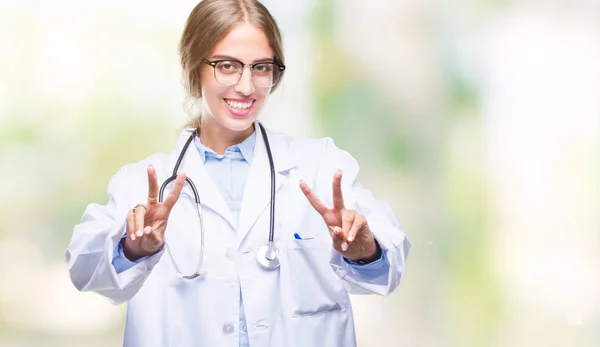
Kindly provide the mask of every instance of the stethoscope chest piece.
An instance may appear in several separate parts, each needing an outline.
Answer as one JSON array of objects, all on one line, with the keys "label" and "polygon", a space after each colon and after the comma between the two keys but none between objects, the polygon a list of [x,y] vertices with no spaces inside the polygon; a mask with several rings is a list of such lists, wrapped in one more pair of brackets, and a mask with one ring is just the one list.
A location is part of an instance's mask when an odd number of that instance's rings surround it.
[{"label": "stethoscope chest piece", "polygon": [[268,270],[272,270],[278,268],[280,264],[277,253],[275,247],[269,244],[266,244],[258,249],[257,254],[257,260],[260,265],[264,268]]}]

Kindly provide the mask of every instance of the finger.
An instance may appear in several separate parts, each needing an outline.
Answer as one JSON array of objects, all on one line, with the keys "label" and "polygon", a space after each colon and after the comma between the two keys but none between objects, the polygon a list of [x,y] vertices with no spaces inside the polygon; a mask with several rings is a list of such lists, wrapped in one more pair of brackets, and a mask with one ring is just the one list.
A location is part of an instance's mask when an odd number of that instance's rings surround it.
[{"label": "finger", "polygon": [[157,229],[151,228],[150,229],[150,233],[144,238],[146,239],[147,238],[149,243],[150,243],[152,248],[156,250],[160,248],[163,243],[164,238],[164,234]]},{"label": "finger", "polygon": [[364,227],[366,223],[366,219],[361,215],[355,214],[355,219],[350,230],[349,231],[347,238],[347,240],[349,244],[353,242],[356,238],[357,233]]},{"label": "finger", "polygon": [[151,226],[145,226],[143,230],[145,232],[143,233],[147,235],[151,234],[152,230],[153,230]]},{"label": "finger", "polygon": [[336,238],[336,234],[334,230],[334,227],[328,226],[328,230],[332,239],[335,239]]},{"label": "finger", "polygon": [[345,209],[344,208],[344,203],[341,186],[342,173],[341,170],[337,170],[335,174],[334,175],[332,190],[333,190],[333,208],[339,210]]},{"label": "finger", "polygon": [[327,206],[324,205],[318,197],[305,182],[301,180],[299,183],[301,189],[304,194],[307,198],[309,202],[318,213],[323,216],[328,210]]},{"label": "finger", "polygon": [[[156,172],[153,166],[149,165],[147,169],[148,177],[148,185],[149,189],[148,194],[148,198],[157,198],[158,196],[158,189],[159,191],[157,180]],[[149,199],[149,204],[153,204],[157,202],[154,200],[150,201]]]},{"label": "finger", "polygon": [[166,206],[167,206],[169,210],[172,209],[179,197],[183,188],[184,182],[185,184],[186,175],[183,171],[177,175],[177,176],[176,180],[175,180],[173,188],[167,197],[164,202]]},{"label": "finger", "polygon": [[341,227],[337,226],[332,227],[330,226],[329,228],[330,234],[334,240],[335,241],[339,242],[343,241],[343,235]]},{"label": "finger", "polygon": [[127,216],[127,236],[133,241],[135,241],[136,236],[135,235],[135,225],[134,214],[132,210],[129,210]]},{"label": "finger", "polygon": [[349,233],[349,232],[355,221],[356,215],[355,211],[353,210],[344,210],[342,213],[342,225],[341,227],[344,240],[347,240]]},{"label": "finger", "polygon": [[343,240],[342,232],[340,227],[338,226],[333,227],[329,226],[328,228],[333,242],[333,247],[338,250],[342,249],[341,248],[341,244]]},{"label": "finger", "polygon": [[341,247],[343,251],[347,251],[348,245],[347,241],[348,239],[348,235],[353,224],[354,224],[355,218],[355,212],[352,210],[344,210],[342,214],[342,233],[343,241]]},{"label": "finger", "polygon": [[134,211],[135,211],[134,215],[135,223],[135,236],[139,238],[143,236],[144,223],[144,219],[146,210],[143,206],[137,206]]}]

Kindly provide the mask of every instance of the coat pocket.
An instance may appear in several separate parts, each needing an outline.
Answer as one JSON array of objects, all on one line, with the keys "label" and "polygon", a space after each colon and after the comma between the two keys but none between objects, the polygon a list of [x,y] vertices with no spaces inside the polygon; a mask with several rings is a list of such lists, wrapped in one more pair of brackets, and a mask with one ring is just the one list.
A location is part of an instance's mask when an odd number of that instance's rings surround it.
[{"label": "coat pocket", "polygon": [[332,250],[331,241],[328,237],[319,236],[311,239],[295,240],[290,240],[282,264],[282,271],[286,271],[291,287],[291,294],[292,316],[297,317],[321,314],[337,310],[346,310],[349,306],[349,297],[341,279],[334,273],[329,262]]}]

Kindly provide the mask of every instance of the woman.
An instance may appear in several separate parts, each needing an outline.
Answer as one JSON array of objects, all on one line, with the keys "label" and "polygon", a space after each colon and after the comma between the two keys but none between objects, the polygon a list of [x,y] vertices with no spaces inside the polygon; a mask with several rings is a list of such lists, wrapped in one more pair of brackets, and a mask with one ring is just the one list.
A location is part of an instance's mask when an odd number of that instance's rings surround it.
[{"label": "woman", "polygon": [[[124,346],[278,346],[302,346],[347,347],[356,345],[349,294],[365,293],[388,294],[398,286],[411,245],[386,203],[376,200],[356,179],[360,167],[350,155],[336,147],[330,138],[298,140],[265,130],[256,119],[267,97],[279,84],[285,68],[280,32],[274,20],[264,6],[254,0],[203,0],[190,14],[180,42],[181,61],[189,95],[202,101],[202,115],[184,131],[170,154],[156,154],[136,164],[126,165],[112,178],[108,188],[110,199],[106,206],[90,204],[74,231],[66,256],[72,281],[79,290],[98,292],[117,304],[128,302]],[[170,177],[162,201],[159,185]]]}]

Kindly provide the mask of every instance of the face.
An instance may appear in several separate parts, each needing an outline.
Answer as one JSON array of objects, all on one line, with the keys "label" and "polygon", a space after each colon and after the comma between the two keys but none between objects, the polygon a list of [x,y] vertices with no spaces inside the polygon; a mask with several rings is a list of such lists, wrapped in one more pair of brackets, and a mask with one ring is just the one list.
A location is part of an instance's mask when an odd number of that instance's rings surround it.
[{"label": "face", "polygon": [[[272,88],[256,86],[253,82],[251,68],[248,66],[243,68],[243,73],[238,83],[230,86],[219,84],[215,78],[215,72],[212,66],[204,64],[201,72],[202,104],[203,111],[202,115],[204,124],[209,121],[212,128],[217,127],[224,133],[237,133],[249,135],[253,131],[251,126],[258,115]],[[211,61],[223,59],[235,59],[247,64],[262,61],[273,61],[273,52],[269,44],[267,37],[262,30],[248,23],[240,23],[233,28],[216,46],[211,55],[205,58]]]}]

